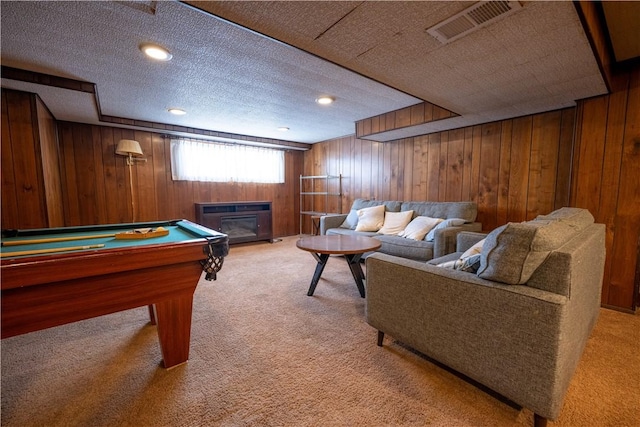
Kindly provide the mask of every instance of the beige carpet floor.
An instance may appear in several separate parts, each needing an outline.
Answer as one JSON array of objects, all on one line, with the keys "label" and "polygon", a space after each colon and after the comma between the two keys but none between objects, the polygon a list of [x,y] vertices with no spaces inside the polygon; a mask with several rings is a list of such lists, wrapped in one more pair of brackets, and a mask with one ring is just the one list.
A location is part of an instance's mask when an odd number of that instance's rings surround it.
[{"label": "beige carpet floor", "polygon": [[[169,371],[160,367],[161,356],[155,327],[149,324],[145,307],[7,339],[1,341],[1,422],[3,426],[495,426],[532,426],[533,415],[527,409],[519,410],[413,352],[386,336],[384,348],[376,347],[376,331],[364,321],[364,300],[360,297],[345,262],[339,258],[331,258],[313,297],[305,296],[316,263],[309,253],[296,249],[294,236],[280,242],[233,246],[217,281],[201,281],[195,292],[190,361]],[[560,418],[551,426],[640,426],[640,316],[603,309],[570,387]]]}]

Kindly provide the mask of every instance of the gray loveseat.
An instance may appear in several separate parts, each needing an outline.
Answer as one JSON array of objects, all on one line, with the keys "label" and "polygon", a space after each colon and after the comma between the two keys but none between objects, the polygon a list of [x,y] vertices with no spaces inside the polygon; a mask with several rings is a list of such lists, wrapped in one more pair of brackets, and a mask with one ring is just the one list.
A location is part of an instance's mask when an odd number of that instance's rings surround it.
[{"label": "gray loveseat", "polygon": [[481,231],[482,227],[480,223],[476,222],[477,206],[476,202],[440,202],[418,201],[387,201],[355,199],[351,207],[351,212],[374,206],[384,205],[387,212],[402,212],[412,210],[414,219],[418,216],[447,219],[461,219],[462,224],[434,230],[433,235],[433,240],[428,240],[426,235],[424,239],[418,240],[392,235],[384,235],[369,231],[356,231],[354,227],[347,227],[343,225],[349,214],[321,216],[320,221],[320,235],[340,234],[347,235],[363,235],[373,237],[381,241],[382,245],[379,252],[411,259],[425,261],[456,251],[456,235],[461,231]]},{"label": "gray loveseat", "polygon": [[[484,385],[534,413],[535,425],[542,426],[558,417],[570,381],[598,315],[605,256],[605,225],[594,223],[589,211],[575,208],[564,208],[526,223],[507,224],[486,235],[478,233],[459,233],[458,238],[458,252],[426,263],[376,253],[367,258],[366,322],[378,330],[378,345],[382,346],[386,334]],[[449,265],[473,244],[485,237],[476,273],[436,265]]]}]

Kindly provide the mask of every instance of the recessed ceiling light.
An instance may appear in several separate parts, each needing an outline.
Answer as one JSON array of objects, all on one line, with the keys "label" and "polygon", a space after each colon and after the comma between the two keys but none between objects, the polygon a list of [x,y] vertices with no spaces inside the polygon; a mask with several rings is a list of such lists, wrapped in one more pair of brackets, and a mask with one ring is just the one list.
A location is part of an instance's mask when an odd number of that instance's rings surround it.
[{"label": "recessed ceiling light", "polygon": [[286,132],[289,131],[290,128],[288,127],[278,127],[277,129],[282,132]]},{"label": "recessed ceiling light", "polygon": [[177,115],[185,115],[186,113],[186,111],[182,109],[178,108],[169,108],[168,111],[169,112],[172,114]]},{"label": "recessed ceiling light", "polygon": [[140,50],[146,55],[151,58],[161,61],[168,61],[172,58],[172,54],[166,49],[160,46],[151,44],[144,44],[140,46]]},{"label": "recessed ceiling light", "polygon": [[324,105],[328,105],[334,102],[335,99],[332,97],[327,96],[324,96],[317,98],[316,101],[318,104]]}]

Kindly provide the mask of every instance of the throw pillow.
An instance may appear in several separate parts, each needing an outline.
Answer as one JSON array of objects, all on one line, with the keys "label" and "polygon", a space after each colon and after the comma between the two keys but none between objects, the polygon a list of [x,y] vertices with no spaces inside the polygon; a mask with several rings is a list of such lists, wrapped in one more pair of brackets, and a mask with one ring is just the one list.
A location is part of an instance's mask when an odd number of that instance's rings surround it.
[{"label": "throw pillow", "polygon": [[459,259],[456,259],[452,260],[440,263],[435,266],[445,268],[455,269],[456,264],[459,262]]},{"label": "throw pillow", "polygon": [[369,231],[376,232],[383,226],[385,213],[385,207],[386,206],[382,205],[377,206],[359,209],[357,212],[358,218],[358,222],[356,226],[356,231]]},{"label": "throw pillow", "polygon": [[456,269],[462,271],[473,273],[476,274],[481,264],[481,254],[479,253],[465,258],[461,258],[459,265],[456,266]]},{"label": "throw pillow", "polygon": [[472,246],[463,253],[460,257],[460,259],[462,259],[470,257],[477,254],[480,254],[484,245],[486,238],[481,240]]},{"label": "throw pillow", "polygon": [[482,239],[471,247],[460,256],[459,259],[445,262],[436,265],[440,267],[449,268],[467,272],[476,273],[480,267],[481,263],[481,251],[486,239]]},{"label": "throw pillow", "polygon": [[465,223],[465,219],[455,218],[447,219],[442,221],[427,234],[424,240],[429,241],[433,241],[435,237],[435,231],[441,229],[449,227],[461,225]]},{"label": "throw pillow", "polygon": [[535,270],[539,267],[549,254],[549,249],[545,241],[546,231],[542,231],[547,224],[541,221],[524,223],[509,223],[497,228],[487,235],[481,254],[481,264],[477,273],[479,277],[508,284],[523,284],[527,282]]},{"label": "throw pillow", "polygon": [[476,274],[481,264],[481,254],[476,254],[465,258],[461,258],[437,264],[438,267],[453,269],[460,271],[468,272]]},{"label": "throw pillow", "polygon": [[351,229],[355,229],[358,221],[358,217],[357,210],[355,209],[351,209],[348,215],[345,220],[340,227],[343,228]]},{"label": "throw pillow", "polygon": [[388,235],[397,235],[402,232],[410,221],[413,215],[413,210],[397,212],[386,212],[384,218],[384,222],[382,227],[377,233]]},{"label": "throw pillow", "polygon": [[411,221],[399,235],[399,236],[415,240],[423,240],[426,234],[432,229],[444,220],[440,218],[433,218],[425,216],[418,216]]}]

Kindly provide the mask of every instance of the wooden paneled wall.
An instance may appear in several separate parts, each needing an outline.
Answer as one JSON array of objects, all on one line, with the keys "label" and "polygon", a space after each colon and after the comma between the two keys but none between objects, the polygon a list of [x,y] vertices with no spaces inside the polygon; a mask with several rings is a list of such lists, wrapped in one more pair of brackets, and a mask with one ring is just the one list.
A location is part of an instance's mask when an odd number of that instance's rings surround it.
[{"label": "wooden paneled wall", "polygon": [[[571,108],[557,111],[383,143],[347,137],[316,144],[305,155],[305,174],[343,174],[343,211],[347,211],[354,199],[359,197],[383,200],[410,200],[451,201],[472,200],[478,203],[478,220],[482,222],[484,230],[490,230],[509,221],[522,221],[567,205],[569,200],[572,143],[575,109]],[[328,211],[335,211],[336,206],[329,206]]]},{"label": "wooden paneled wall", "polygon": [[640,267],[637,263],[637,253],[640,248],[640,65],[630,70],[616,73],[611,82],[611,95],[584,100],[578,103],[571,199],[571,205],[590,209],[598,222],[606,224],[607,258],[602,299],[606,305],[630,309],[638,292],[637,274]]},{"label": "wooden paneled wall", "polygon": [[[221,183],[173,181],[171,175],[169,139],[157,133],[66,122],[58,122],[62,160],[62,177],[66,225],[97,224],[131,222],[135,211],[135,221],[167,220],[181,218],[195,220],[195,202],[252,201],[271,201],[273,205],[273,228],[275,237],[296,234],[298,229],[298,196],[299,176],[302,172],[303,156],[301,151],[285,151],[285,184]],[[115,148],[119,139],[134,139],[140,143],[147,161],[134,164],[131,169],[134,191],[131,195],[126,158],[115,154]],[[216,168],[215,158],[211,160],[211,167]]]},{"label": "wooden paneled wall", "polygon": [[36,228],[62,226],[64,222],[63,212],[61,200],[62,196],[60,183],[59,160],[55,120],[44,104],[36,95],[10,90],[2,89],[2,207],[2,228]]}]

